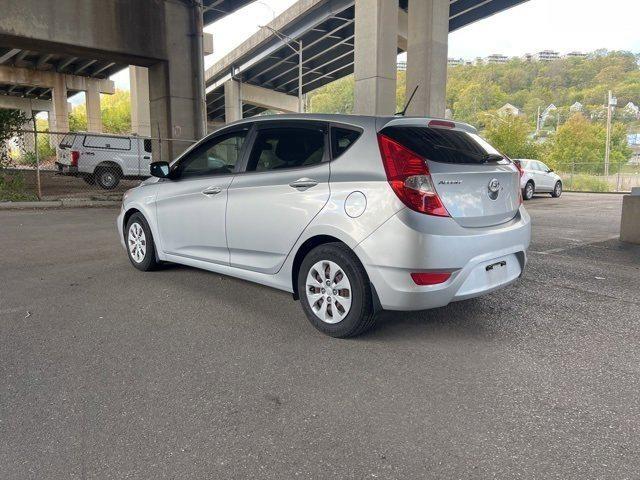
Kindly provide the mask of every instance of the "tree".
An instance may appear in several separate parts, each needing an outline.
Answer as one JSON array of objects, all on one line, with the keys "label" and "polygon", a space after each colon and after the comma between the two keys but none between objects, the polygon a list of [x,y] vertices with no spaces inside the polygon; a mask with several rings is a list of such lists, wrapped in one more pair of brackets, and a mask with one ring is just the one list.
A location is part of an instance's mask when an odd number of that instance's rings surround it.
[{"label": "tree", "polygon": [[[131,115],[130,92],[122,90],[118,90],[112,95],[101,95],[101,114],[104,132],[108,133],[127,134],[131,133]],[[74,107],[70,113],[69,118],[69,127],[70,131],[87,131],[87,117],[85,104],[79,104]]]},{"label": "tree", "polygon": [[14,137],[19,130],[22,129],[26,122],[30,120],[22,111],[11,109],[0,109],[0,169],[5,168],[10,164],[10,159],[6,145],[6,141]]},{"label": "tree", "polygon": [[521,116],[507,115],[487,114],[485,122],[487,126],[483,133],[486,139],[497,149],[504,154],[512,158],[536,158],[538,155],[538,149],[529,135],[530,128],[525,118]]},{"label": "tree", "polygon": [[[550,137],[545,156],[546,163],[561,171],[574,171],[580,173],[602,174],[604,170],[604,165],[606,134],[606,128],[603,124],[590,121],[580,113],[576,113],[560,126],[556,134]],[[615,173],[618,169],[631,155],[631,151],[627,144],[625,125],[616,122],[612,127],[610,162],[610,172]]]},{"label": "tree", "polygon": [[118,90],[112,95],[103,95],[101,98],[101,109],[103,128],[105,132],[123,134],[129,134],[131,131],[131,111],[130,92],[122,90]]},{"label": "tree", "polygon": [[12,161],[7,148],[7,141],[16,136],[18,133],[30,119],[21,111],[18,110],[0,109],[0,200],[16,201],[33,199],[34,195],[26,193],[24,185],[24,178],[20,172],[9,173],[4,170],[11,165]]}]

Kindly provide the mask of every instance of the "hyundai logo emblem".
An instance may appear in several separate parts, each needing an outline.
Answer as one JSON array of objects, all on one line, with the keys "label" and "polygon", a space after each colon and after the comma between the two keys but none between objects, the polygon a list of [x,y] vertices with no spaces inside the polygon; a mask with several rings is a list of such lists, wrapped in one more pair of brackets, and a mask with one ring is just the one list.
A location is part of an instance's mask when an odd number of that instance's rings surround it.
[{"label": "hyundai logo emblem", "polygon": [[489,182],[488,187],[489,192],[493,193],[497,193],[500,189],[500,183],[498,179],[494,178]]}]

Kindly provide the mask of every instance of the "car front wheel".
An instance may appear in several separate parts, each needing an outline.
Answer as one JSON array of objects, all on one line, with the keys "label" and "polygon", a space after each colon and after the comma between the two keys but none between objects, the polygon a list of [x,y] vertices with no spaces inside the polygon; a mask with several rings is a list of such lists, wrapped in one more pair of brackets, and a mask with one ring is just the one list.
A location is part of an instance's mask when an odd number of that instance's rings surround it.
[{"label": "car front wheel", "polygon": [[128,220],[125,231],[125,241],[129,258],[134,267],[140,270],[145,271],[153,270],[158,264],[156,260],[154,243],[151,231],[143,215],[139,213],[134,213]]},{"label": "car front wheel", "polygon": [[552,193],[551,194],[552,197],[557,198],[561,196],[562,192],[562,183],[559,181],[557,181],[554,187],[554,189]]},{"label": "car front wheel", "polygon": [[307,254],[300,267],[298,278],[298,291],[303,310],[311,323],[322,332],[333,337],[342,338],[358,335],[372,328],[375,323],[375,313],[371,288],[367,274],[357,257],[346,245],[339,243],[329,243],[317,247]]}]

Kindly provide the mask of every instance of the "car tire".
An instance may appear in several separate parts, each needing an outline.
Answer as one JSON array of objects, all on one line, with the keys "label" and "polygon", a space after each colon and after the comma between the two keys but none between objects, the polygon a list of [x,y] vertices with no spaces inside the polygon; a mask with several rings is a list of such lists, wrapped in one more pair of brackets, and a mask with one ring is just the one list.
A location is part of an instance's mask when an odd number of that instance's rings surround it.
[{"label": "car tire", "polygon": [[528,181],[523,190],[523,199],[527,201],[531,199],[535,193],[535,189],[534,185],[532,181]]},{"label": "car tire", "polygon": [[134,213],[128,220],[125,228],[124,237],[128,256],[134,267],[142,271],[150,271],[155,269],[159,263],[156,258],[155,246],[151,230],[146,220],[142,214],[138,213]]},{"label": "car tire", "polygon": [[551,193],[551,196],[554,198],[558,198],[561,196],[562,192],[562,185],[561,181],[557,181],[554,187],[554,189]]},{"label": "car tire", "polygon": [[121,176],[121,172],[119,168],[115,166],[103,166],[96,168],[95,174],[95,178],[98,185],[102,188],[106,190],[111,190],[117,187],[120,181]]},{"label": "car tire", "polygon": [[342,243],[327,243],[319,246],[309,252],[301,263],[297,284],[301,305],[307,317],[314,327],[325,334],[338,338],[352,337],[363,333],[374,326],[376,314],[370,282],[367,273],[354,252]]},{"label": "car tire", "polygon": [[95,185],[96,183],[96,179],[94,175],[93,174],[89,174],[87,175],[83,175],[82,178],[87,184],[91,185]]}]

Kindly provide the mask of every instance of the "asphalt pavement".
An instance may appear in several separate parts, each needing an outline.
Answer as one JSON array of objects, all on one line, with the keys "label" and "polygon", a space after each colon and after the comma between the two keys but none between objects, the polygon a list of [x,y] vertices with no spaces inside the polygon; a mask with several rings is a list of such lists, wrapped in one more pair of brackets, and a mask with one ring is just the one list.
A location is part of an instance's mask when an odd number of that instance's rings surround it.
[{"label": "asphalt pavement", "polygon": [[517,284],[487,296],[424,312],[383,314],[375,331],[349,341],[329,338],[314,330],[289,294],[187,267],[171,266],[150,274],[131,267],[114,231],[117,209],[73,209],[0,212],[0,479],[135,478],[285,479],[545,478],[638,478],[640,465],[640,248],[617,241],[622,196],[566,193],[560,199],[539,196],[525,205],[533,217],[534,232],[527,271]]}]

